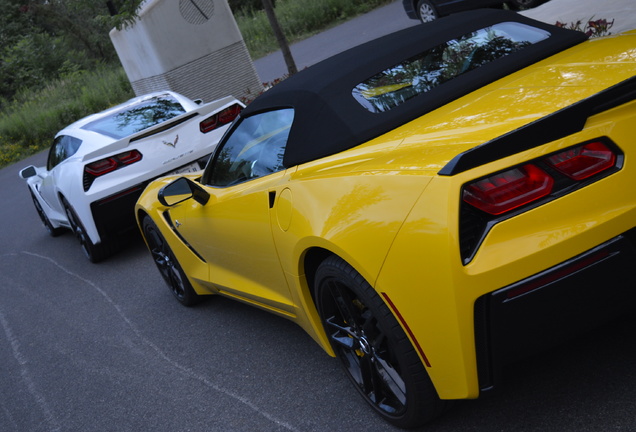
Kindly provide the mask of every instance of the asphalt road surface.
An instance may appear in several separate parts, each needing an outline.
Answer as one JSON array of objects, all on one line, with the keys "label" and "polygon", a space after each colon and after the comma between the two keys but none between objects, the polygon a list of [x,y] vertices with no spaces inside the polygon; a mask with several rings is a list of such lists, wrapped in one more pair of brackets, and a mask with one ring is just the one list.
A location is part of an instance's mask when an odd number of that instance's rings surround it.
[{"label": "asphalt road surface", "polygon": [[[72,431],[235,432],[299,431],[394,431],[371,411],[350,385],[336,360],[327,356],[302,330],[289,321],[216,296],[194,308],[185,308],[176,302],[160,277],[140,239],[134,237],[126,250],[98,265],[88,263],[71,233],[55,238],[49,237],[40,223],[18,170],[29,164],[44,165],[45,154],[39,154],[23,162],[0,170],[0,391],[0,432]],[[422,430],[434,432],[503,431],[636,431],[636,317],[624,317],[555,350],[539,354],[507,369],[505,384],[477,400],[458,402],[441,418]]]}]

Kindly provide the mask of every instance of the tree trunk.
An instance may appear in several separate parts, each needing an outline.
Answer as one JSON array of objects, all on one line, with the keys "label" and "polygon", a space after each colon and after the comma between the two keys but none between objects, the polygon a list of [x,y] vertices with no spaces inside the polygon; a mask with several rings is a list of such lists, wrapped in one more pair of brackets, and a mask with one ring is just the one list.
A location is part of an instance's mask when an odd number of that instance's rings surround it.
[{"label": "tree trunk", "polygon": [[269,21],[282,52],[288,71],[289,75],[293,75],[298,71],[287,41],[276,17],[271,0],[262,0],[263,5]]}]

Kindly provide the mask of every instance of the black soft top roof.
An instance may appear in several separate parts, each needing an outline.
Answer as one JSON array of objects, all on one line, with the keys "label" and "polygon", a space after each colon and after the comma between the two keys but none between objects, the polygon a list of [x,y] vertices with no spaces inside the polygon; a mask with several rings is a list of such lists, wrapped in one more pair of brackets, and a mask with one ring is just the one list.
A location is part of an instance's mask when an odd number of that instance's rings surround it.
[{"label": "black soft top roof", "polygon": [[[585,34],[542,23],[510,11],[485,9],[456,14],[422,25],[414,26],[360,45],[316,64],[283,81],[261,95],[243,110],[242,117],[269,110],[283,108],[294,108],[295,115],[282,164],[289,167],[330,155],[357,146],[489,83],[588,39]],[[500,22],[519,22],[549,31],[551,37],[459,76],[444,84],[409,100],[387,111],[379,113],[370,112],[357,102],[352,95],[353,88],[370,77],[402,61],[448,41]]]}]

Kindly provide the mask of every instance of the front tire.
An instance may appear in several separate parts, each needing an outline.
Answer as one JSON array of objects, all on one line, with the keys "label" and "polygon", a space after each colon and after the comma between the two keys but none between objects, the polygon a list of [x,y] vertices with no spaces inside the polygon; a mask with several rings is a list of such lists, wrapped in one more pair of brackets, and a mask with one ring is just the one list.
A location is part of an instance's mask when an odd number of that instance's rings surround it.
[{"label": "front tire", "polygon": [[338,257],[333,256],[326,259],[318,268],[315,279],[315,293],[318,310],[331,345],[353,384],[363,397],[383,418],[397,427],[410,428],[419,426],[433,419],[442,413],[445,403],[439,399],[426,371],[410,341],[389,309],[373,288],[349,265]]},{"label": "front tire", "polygon": [[422,23],[425,23],[433,21],[439,18],[439,16],[435,8],[430,1],[426,0],[420,0],[417,5],[417,13]]},{"label": "front tire", "polygon": [[149,216],[145,216],[142,222],[143,233],[151,253],[153,259],[159,271],[177,300],[185,306],[192,306],[200,302],[201,298],[194,290],[178,262],[167,242],[156,225]]}]

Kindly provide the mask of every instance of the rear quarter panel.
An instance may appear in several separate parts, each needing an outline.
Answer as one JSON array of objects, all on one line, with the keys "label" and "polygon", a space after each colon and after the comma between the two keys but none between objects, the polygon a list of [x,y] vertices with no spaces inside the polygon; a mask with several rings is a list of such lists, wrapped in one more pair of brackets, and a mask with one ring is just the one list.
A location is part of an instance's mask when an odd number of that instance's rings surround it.
[{"label": "rear quarter panel", "polygon": [[[388,295],[412,331],[430,364],[428,371],[441,398],[471,398],[479,395],[475,354],[474,301],[479,297],[561,263],[627,231],[636,225],[636,190],[628,185],[636,184],[636,171],[631,160],[636,149],[633,138],[636,121],[636,101],[591,117],[583,131],[540,147],[499,160],[452,177],[435,177],[423,193],[393,243],[376,284],[376,289]],[[609,136],[625,154],[624,164],[621,170],[590,185],[526,212],[498,223],[489,231],[473,260],[464,266],[459,253],[458,216],[462,185],[471,180],[600,136]]]}]

